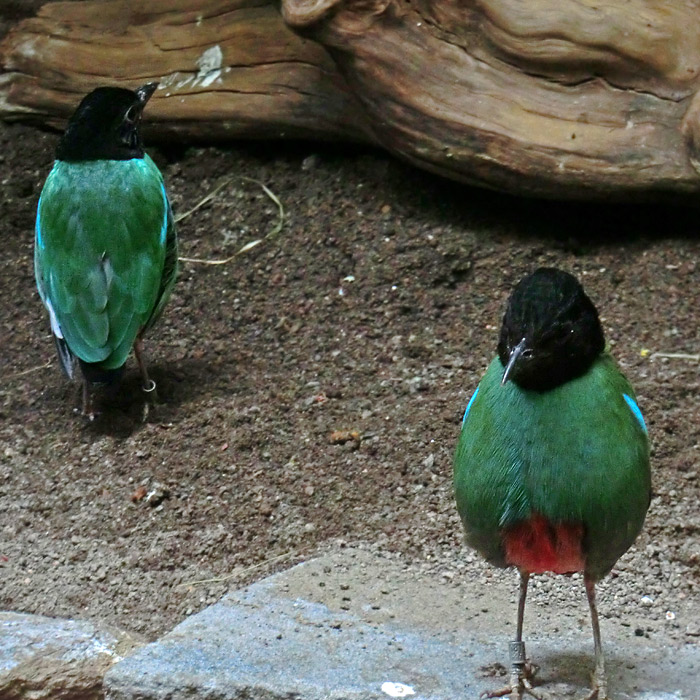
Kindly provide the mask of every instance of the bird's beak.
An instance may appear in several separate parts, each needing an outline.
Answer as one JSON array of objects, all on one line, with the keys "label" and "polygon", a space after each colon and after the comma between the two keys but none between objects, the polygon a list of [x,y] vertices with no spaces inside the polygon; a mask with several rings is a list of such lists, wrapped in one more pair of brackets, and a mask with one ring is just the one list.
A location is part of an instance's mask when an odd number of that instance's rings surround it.
[{"label": "bird's beak", "polygon": [[507,364],[504,371],[501,383],[502,387],[508,381],[509,375],[518,359],[526,348],[526,340],[524,337],[512,350],[509,356]]},{"label": "bird's beak", "polygon": [[136,90],[137,97],[142,106],[146,106],[145,105],[158,87],[160,83],[156,82],[152,82],[144,85]]}]

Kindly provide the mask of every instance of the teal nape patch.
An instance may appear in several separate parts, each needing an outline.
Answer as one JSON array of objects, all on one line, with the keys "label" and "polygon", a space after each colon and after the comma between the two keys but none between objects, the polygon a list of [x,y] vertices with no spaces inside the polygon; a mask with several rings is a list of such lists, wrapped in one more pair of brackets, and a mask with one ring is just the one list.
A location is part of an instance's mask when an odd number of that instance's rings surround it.
[{"label": "teal nape patch", "polygon": [[623,397],[637,420],[644,432],[647,433],[647,430],[645,422],[641,412],[637,404],[634,399],[627,394],[623,392]]},{"label": "teal nape patch", "polygon": [[474,401],[479,391],[479,387],[478,386],[468,403],[463,417],[462,424],[463,425],[466,420],[467,416]]}]

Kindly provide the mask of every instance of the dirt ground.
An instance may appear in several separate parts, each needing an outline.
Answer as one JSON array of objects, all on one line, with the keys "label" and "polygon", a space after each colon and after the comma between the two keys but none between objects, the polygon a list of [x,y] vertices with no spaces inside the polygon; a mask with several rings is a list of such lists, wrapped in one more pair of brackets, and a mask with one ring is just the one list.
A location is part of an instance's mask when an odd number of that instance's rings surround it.
[{"label": "dirt ground", "polygon": [[[696,211],[644,205],[588,205],[522,200],[446,182],[378,152],[313,144],[237,144],[224,148],[148,148],[163,170],[176,212],[188,211],[225,176],[235,180],[180,224],[181,256],[222,259],[274,228],[278,209],[257,184],[236,180],[241,175],[264,182],[285,206],[282,232],[223,266],[184,262],[170,305],[146,346],[162,401],[146,418],[133,360],[117,397],[97,396],[102,415],[92,424],[76,414],[80,390],[60,375],[46,318],[34,285],[32,262],[34,214],[42,183],[50,168],[58,136],[15,125],[0,125],[0,242],[0,609],[104,620],[152,639],[231,589],[329,548],[350,544],[394,553],[408,564],[478,588],[503,574],[486,566],[464,547],[451,493],[451,462],[464,406],[494,353],[504,302],[515,281],[538,265],[555,265],[578,275],[600,311],[609,343],[637,391],[653,444],[654,496],[643,535],[600,587],[600,608],[606,624],[667,644],[700,643],[700,399],[697,358],[655,358],[654,352],[699,353],[698,300],[700,244]],[[556,610],[572,599],[568,581],[540,576],[533,595]]]}]

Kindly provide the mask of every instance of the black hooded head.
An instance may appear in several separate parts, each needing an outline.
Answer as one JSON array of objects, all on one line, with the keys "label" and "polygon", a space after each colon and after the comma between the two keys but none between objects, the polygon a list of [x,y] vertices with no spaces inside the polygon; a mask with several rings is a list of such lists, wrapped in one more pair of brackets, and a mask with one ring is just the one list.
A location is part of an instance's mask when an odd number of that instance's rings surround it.
[{"label": "black hooded head", "polygon": [[157,87],[159,83],[148,83],[135,91],[113,87],[99,87],[85,96],[71,117],[65,132],[57,148],[56,155],[57,160],[72,162],[95,160],[125,160],[143,157],[144,153],[139,131],[140,122],[143,110],[147,102]]},{"label": "black hooded head", "polygon": [[540,268],[517,284],[510,296],[502,324],[498,347],[499,357],[505,368],[503,382],[511,380],[526,390],[546,391],[584,374],[604,348],[605,340],[596,309],[575,277],[565,272],[552,268]]}]

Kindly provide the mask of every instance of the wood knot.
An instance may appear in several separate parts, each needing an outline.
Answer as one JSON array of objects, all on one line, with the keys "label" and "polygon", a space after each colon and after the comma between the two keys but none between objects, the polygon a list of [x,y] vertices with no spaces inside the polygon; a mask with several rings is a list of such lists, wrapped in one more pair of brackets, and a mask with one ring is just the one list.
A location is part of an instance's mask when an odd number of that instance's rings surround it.
[{"label": "wood knot", "polygon": [[291,27],[297,29],[303,29],[311,26],[326,18],[343,0],[283,0],[282,7],[282,12],[284,20]]},{"label": "wood knot", "polygon": [[337,17],[338,23],[343,30],[354,32],[360,27],[367,22],[371,23],[374,18],[384,13],[390,4],[392,0],[282,0],[282,12],[285,22],[292,28],[302,32],[310,27]]}]

